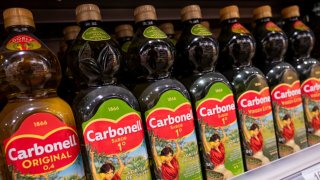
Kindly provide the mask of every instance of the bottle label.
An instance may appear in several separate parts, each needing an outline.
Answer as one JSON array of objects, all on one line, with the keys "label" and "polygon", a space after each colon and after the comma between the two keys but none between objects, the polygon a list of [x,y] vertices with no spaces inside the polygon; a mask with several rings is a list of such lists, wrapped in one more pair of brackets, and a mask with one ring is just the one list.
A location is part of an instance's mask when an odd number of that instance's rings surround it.
[{"label": "bottle label", "polygon": [[143,33],[144,37],[152,39],[162,39],[167,38],[167,35],[157,27],[155,26],[150,26],[146,28]]},{"label": "bottle label", "polygon": [[299,20],[299,21],[294,22],[293,27],[294,29],[302,31],[311,29],[303,23],[303,22]]},{"label": "bottle label", "polygon": [[200,36],[211,36],[212,34],[206,27],[201,24],[197,24],[195,25],[191,28],[191,32],[193,35]]},{"label": "bottle label", "polygon": [[260,77],[252,79],[249,86],[255,87],[254,88],[250,88],[238,97],[237,100],[240,121],[241,123],[241,134],[244,140],[243,145],[244,143],[245,158],[247,169],[250,170],[256,168],[260,166],[268,163],[278,158],[277,146],[276,142],[273,119],[272,113],[271,100],[269,90],[265,80]]},{"label": "bottle label", "polygon": [[123,52],[127,53],[130,45],[131,45],[131,41],[128,41],[124,43],[121,48]]},{"label": "bottle label", "polygon": [[55,116],[49,113],[41,112],[30,115],[26,118],[16,132],[9,138],[4,141],[4,148],[6,161],[11,174],[14,176],[13,179],[28,178],[52,178],[57,176],[60,178],[67,178],[73,176],[79,179],[84,178],[84,174],[82,160],[78,138],[75,127],[69,126],[65,124]]},{"label": "bottle label", "polygon": [[242,34],[249,34],[249,32],[243,25],[239,23],[236,23],[232,25],[231,29],[233,33]]},{"label": "bottle label", "polygon": [[91,27],[84,31],[83,35],[82,33],[82,38],[87,41],[101,41],[110,40],[111,38],[111,36],[102,29],[98,27]]},{"label": "bottle label", "polygon": [[265,25],[265,29],[272,32],[282,32],[282,30],[274,23],[270,21],[271,22],[266,23]]},{"label": "bottle label", "polygon": [[102,177],[106,172],[102,172],[103,167],[107,166],[114,170],[112,174],[112,178],[131,179],[151,179],[151,173],[149,168],[149,164],[147,151],[143,128],[140,113],[136,111],[125,102],[119,99],[109,99],[101,104],[94,116],[82,124],[84,139],[89,160],[91,166],[90,166],[93,176]]},{"label": "bottle label", "polygon": [[306,121],[305,121],[307,129],[308,137],[308,142],[310,146],[314,144],[316,144],[320,142],[320,115],[319,111],[320,105],[320,77],[314,76],[307,79],[302,83],[301,88],[302,95],[303,99],[305,115]]},{"label": "bottle label", "polygon": [[41,48],[41,43],[40,45],[39,41],[32,37],[27,35],[17,35],[10,39],[6,45],[6,48],[9,50],[17,51],[28,50],[35,50]]},{"label": "bottle label", "polygon": [[175,90],[168,90],[161,95],[156,105],[151,109],[145,112],[148,133],[151,144],[152,155],[155,163],[155,173],[157,179],[177,179],[181,180],[196,179],[202,179],[201,167],[199,157],[197,141],[195,131],[194,120],[192,111],[192,107],[188,99],[187,99],[179,92]]},{"label": "bottle label", "polygon": [[284,78],[289,78],[292,83],[288,82],[282,81],[282,83],[273,88],[271,94],[272,98],[273,112],[276,125],[276,132],[278,140],[278,146],[280,157],[283,157],[287,155],[291,154],[300,150],[307,147],[307,141],[305,124],[301,93],[300,86],[300,82],[297,77],[286,73]]},{"label": "bottle label", "polygon": [[228,179],[244,172],[238,126],[235,108],[234,96],[230,88],[225,84],[221,82],[217,82],[212,85],[204,98],[196,102],[196,108],[198,123],[199,123],[202,145],[203,152],[202,154],[205,161],[206,174],[208,179]]}]

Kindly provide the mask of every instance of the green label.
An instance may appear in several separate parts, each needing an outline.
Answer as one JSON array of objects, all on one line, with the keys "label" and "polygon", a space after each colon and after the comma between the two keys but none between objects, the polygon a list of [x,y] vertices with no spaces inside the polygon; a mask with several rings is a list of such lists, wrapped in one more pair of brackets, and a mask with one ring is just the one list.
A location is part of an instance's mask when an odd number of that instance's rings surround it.
[{"label": "green label", "polygon": [[146,120],[149,139],[150,138],[152,154],[155,165],[155,169],[154,169],[157,179],[177,179],[181,180],[198,179],[202,179],[201,169],[194,125],[194,121],[191,104],[188,99],[184,97],[181,93],[175,90],[168,90],[162,94],[156,105],[145,113]]},{"label": "green label", "polygon": [[[108,173],[111,179],[151,179],[151,173],[149,167],[149,163],[141,117],[139,113],[132,108],[125,102],[119,99],[109,99],[101,104],[96,113],[91,119],[82,124],[83,131],[83,135],[89,159],[91,171],[94,179],[105,179]],[[103,172],[100,168],[104,166],[109,166],[114,170],[111,174],[108,172]]]},{"label": "green label", "polygon": [[197,117],[199,125],[199,130],[201,137],[203,153],[202,154],[205,161],[206,174],[208,179],[228,179],[244,172],[238,126],[234,98],[232,91],[225,83],[217,82],[212,85],[204,98],[197,101],[196,106]]},{"label": "green label", "polygon": [[157,27],[155,26],[151,26],[147,27],[144,31],[143,34],[146,38],[155,39],[162,39],[167,38],[167,35]]},{"label": "green label", "polygon": [[191,32],[193,35],[200,36],[211,36],[212,34],[206,27],[201,24],[197,24],[193,26],[191,30]]},{"label": "green label", "polygon": [[127,52],[128,51],[130,44],[131,46],[131,41],[128,41],[124,43],[121,48],[123,52]]},{"label": "green label", "polygon": [[102,41],[111,39],[110,35],[108,34],[102,29],[98,27],[91,27],[84,31],[84,34],[83,32],[82,37],[84,40],[91,41]]}]

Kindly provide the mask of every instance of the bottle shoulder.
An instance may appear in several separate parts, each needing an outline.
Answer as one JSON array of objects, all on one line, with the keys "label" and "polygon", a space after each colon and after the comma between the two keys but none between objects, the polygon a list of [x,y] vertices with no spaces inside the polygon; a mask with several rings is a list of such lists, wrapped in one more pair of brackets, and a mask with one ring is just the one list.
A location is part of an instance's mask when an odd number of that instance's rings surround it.
[{"label": "bottle shoulder", "polygon": [[47,113],[53,115],[66,124],[71,126],[75,126],[74,116],[71,108],[65,101],[58,97],[51,97],[53,98],[33,99],[16,100],[14,101],[10,100],[1,112],[0,114],[1,120],[0,124],[1,128],[0,133],[8,136],[14,133],[20,126],[26,118],[36,113]]},{"label": "bottle shoulder", "polygon": [[93,116],[102,103],[111,99],[116,99],[124,101],[126,104],[137,111],[139,111],[139,105],[137,100],[133,94],[127,89],[121,86],[117,85],[106,85],[108,86],[103,86],[94,88],[90,88],[80,91],[76,98],[73,105],[78,120],[84,121],[88,120],[91,116]]},{"label": "bottle shoulder", "polygon": [[189,88],[190,94],[193,96],[194,100],[198,100],[204,97],[208,92],[213,85],[217,83],[222,83],[228,87],[230,89],[232,89],[231,86],[230,82],[227,79],[227,78],[220,73],[216,72],[210,72],[212,73],[208,73],[202,76],[201,76],[194,81]]},{"label": "bottle shoulder", "polygon": [[190,97],[189,93],[187,89],[182,83],[177,80],[173,79],[162,79],[164,80],[159,80],[149,84],[146,87],[139,95],[136,96],[140,97],[137,99],[139,100],[142,111],[145,111],[152,108],[152,107],[156,105],[162,94],[170,90],[176,91],[180,93],[187,99],[190,101]]}]

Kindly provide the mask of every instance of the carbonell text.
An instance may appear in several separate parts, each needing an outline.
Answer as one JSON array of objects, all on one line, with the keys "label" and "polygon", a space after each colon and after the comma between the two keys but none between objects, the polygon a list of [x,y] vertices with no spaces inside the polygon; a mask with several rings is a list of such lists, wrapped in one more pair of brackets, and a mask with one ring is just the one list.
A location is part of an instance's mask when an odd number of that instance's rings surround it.
[{"label": "carbonell text", "polygon": [[9,157],[11,161],[15,161],[20,160],[31,158],[34,156],[41,156],[45,154],[51,154],[51,153],[63,150],[69,149],[75,146],[77,146],[76,138],[75,135],[71,135],[67,139],[63,141],[57,142],[51,144],[47,144],[42,146],[37,144],[38,143],[34,143],[32,147],[25,150],[19,150],[16,148],[12,148],[8,150],[8,157]]},{"label": "carbonell text", "polygon": [[137,132],[142,131],[142,129],[141,120],[137,120],[136,123],[130,126],[121,127],[117,128],[113,128],[109,126],[105,131],[100,132],[96,132],[93,130],[89,130],[86,135],[87,138],[89,142],[101,141],[105,139],[112,138],[119,136],[121,136]]},{"label": "carbonell text", "polygon": [[286,92],[276,91],[274,94],[275,99],[283,99],[299,95],[301,95],[301,90],[299,89],[295,90],[287,90]]},{"label": "carbonell text", "polygon": [[245,108],[247,107],[251,107],[256,105],[260,105],[262,104],[271,102],[271,100],[270,96],[266,96],[268,97],[264,97],[260,98],[256,97],[252,100],[245,99],[241,99],[240,104],[241,106]]},{"label": "carbonell text", "polygon": [[202,117],[209,116],[217,114],[224,113],[226,112],[235,110],[235,105],[233,104],[229,104],[227,105],[221,106],[221,107],[217,105],[213,108],[208,109],[205,107],[200,108],[200,114]]},{"label": "carbonell text", "polygon": [[174,116],[168,115],[166,118],[162,119],[157,119],[154,117],[149,120],[149,124],[151,128],[156,128],[165,126],[170,125],[171,125],[183,122],[193,120],[192,110],[191,109],[189,113],[176,116]]},{"label": "carbonell text", "polygon": [[317,83],[313,85],[312,86],[308,84],[304,85],[303,88],[304,92],[311,93],[309,92],[319,91],[320,89],[320,84]]}]

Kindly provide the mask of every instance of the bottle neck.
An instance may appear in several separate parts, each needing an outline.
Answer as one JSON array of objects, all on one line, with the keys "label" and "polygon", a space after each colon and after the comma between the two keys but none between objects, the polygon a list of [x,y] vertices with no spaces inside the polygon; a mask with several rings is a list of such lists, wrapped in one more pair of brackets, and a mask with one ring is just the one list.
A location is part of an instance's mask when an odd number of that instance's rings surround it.
[{"label": "bottle neck", "polygon": [[188,27],[192,26],[196,24],[200,24],[201,23],[201,19],[190,19],[183,22],[184,27]]},{"label": "bottle neck", "polygon": [[150,26],[156,25],[156,21],[154,20],[145,20],[143,21],[137,22],[136,24],[138,28],[141,28],[142,26],[142,28]]},{"label": "bottle neck", "polygon": [[7,33],[8,32],[21,33],[33,33],[35,30],[35,28],[31,26],[21,25],[17,25],[15,26],[11,26],[6,28]]},{"label": "bottle neck", "polygon": [[300,17],[299,16],[296,16],[294,17],[287,18],[286,17],[285,22],[291,22],[298,21]]},{"label": "bottle neck", "polygon": [[258,19],[254,22],[258,25],[263,24],[267,22],[270,22],[271,21],[271,17],[265,17],[263,18]]},{"label": "bottle neck", "polygon": [[87,20],[89,21],[84,21],[79,23],[80,27],[82,28],[86,28],[91,27],[100,26],[102,22],[101,21],[93,20]]},{"label": "bottle neck", "polygon": [[231,19],[226,19],[221,22],[222,27],[223,26],[226,26],[230,24],[238,23],[239,22],[239,18],[229,18]]}]

